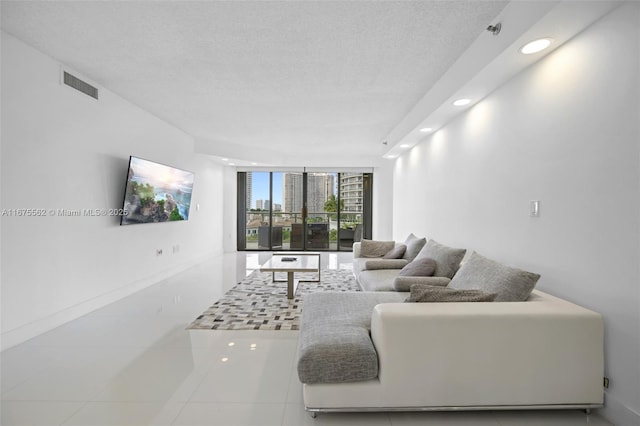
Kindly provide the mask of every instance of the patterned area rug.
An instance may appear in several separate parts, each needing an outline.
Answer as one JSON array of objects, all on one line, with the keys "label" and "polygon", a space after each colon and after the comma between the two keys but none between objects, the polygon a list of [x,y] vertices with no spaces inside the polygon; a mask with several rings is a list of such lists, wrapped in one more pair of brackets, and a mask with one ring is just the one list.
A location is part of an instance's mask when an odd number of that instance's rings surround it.
[{"label": "patterned area rug", "polygon": [[[361,291],[352,274],[351,270],[321,270],[321,282],[300,282],[293,300],[287,299],[287,282],[272,283],[272,273],[255,271],[231,289],[219,300],[189,325],[186,329],[241,330],[299,330],[299,322],[305,295],[313,292],[330,291],[346,292],[351,291]],[[316,274],[297,273],[294,278],[305,279],[318,279]],[[286,279],[286,274],[276,274],[276,279]]]}]

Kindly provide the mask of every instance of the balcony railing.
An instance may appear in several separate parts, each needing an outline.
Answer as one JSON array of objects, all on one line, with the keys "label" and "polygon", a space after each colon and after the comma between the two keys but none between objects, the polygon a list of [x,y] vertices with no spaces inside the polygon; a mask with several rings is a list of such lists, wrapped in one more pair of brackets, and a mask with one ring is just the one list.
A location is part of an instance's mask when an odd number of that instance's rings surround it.
[{"label": "balcony railing", "polygon": [[[356,226],[362,224],[362,214],[358,212],[340,212],[340,232],[338,228],[338,212],[309,212],[307,218],[306,233],[304,227],[302,213],[294,212],[271,212],[264,211],[246,211],[246,249],[267,250],[271,249],[288,250],[302,250],[304,246],[304,240],[306,236],[306,249],[311,250],[349,250],[353,244]],[[269,228],[271,228],[271,238],[269,241]],[[273,221],[270,226],[269,219]]]}]

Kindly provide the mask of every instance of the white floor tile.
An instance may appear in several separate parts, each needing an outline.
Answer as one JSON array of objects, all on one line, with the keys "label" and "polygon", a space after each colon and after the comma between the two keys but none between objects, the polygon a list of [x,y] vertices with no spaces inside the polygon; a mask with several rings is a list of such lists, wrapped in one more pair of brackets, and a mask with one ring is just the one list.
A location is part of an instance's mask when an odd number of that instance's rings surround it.
[{"label": "white floor tile", "polygon": [[16,426],[20,425],[39,426],[44,426],[59,425],[71,416],[82,407],[83,402],[55,402],[33,401],[2,401],[1,406],[1,414],[0,423],[4,426]]},{"label": "white floor tile", "polygon": [[[462,425],[528,426],[583,425],[611,426],[597,416],[587,416],[579,411],[439,413],[326,413],[313,420],[304,410],[301,384],[297,378],[295,362],[299,332],[185,330],[188,325],[227,290],[265,262],[272,255],[258,252],[232,254],[216,257],[166,280],[0,354],[2,401],[1,425],[106,425],[278,425],[369,425],[373,426]],[[351,269],[352,256],[348,253],[323,253],[322,268]]]},{"label": "white floor tile", "polygon": [[455,426],[497,426],[499,425],[492,412],[482,411],[468,412],[398,412],[390,413],[390,417],[392,426],[428,426],[448,425]]},{"label": "white floor tile", "polygon": [[234,333],[229,333],[229,339],[225,346],[225,350],[215,362],[205,378],[189,400],[193,402],[223,402],[246,403],[250,402],[265,403],[285,403],[292,372],[292,368],[297,350],[297,333],[279,332],[283,337],[276,339],[262,337],[262,331],[239,331]]},{"label": "white floor tile", "polygon": [[148,351],[133,361],[116,376],[110,382],[106,387],[94,400],[99,401],[134,401],[138,402],[169,401],[175,402],[186,401],[202,381],[213,362],[214,353],[208,350],[181,348],[176,349],[154,350]]},{"label": "white floor tile", "polygon": [[303,386],[299,379],[295,362],[294,363],[293,368],[291,374],[287,396],[286,402],[290,404],[303,404]]},{"label": "white floor tile", "polygon": [[[49,348],[31,347],[35,351],[46,349],[50,357],[45,369],[38,369],[36,374],[2,394],[2,400],[78,401],[88,400],[99,392],[125,368],[132,360],[139,356],[140,350],[136,348],[123,348],[119,347],[111,348],[58,347]],[[11,369],[15,366],[22,366],[21,362],[3,360],[3,368]]]},{"label": "white floor tile", "polygon": [[586,415],[582,410],[546,410],[542,411],[512,411],[496,412],[494,415],[498,421],[500,426],[575,426],[582,425],[611,426],[611,424],[595,414],[591,415]]},{"label": "white floor tile", "polygon": [[2,395],[2,399],[6,401],[86,401],[99,393],[106,386],[107,381],[96,372],[87,371],[81,372],[77,371],[43,371],[35,377],[7,392]]},{"label": "white floor tile", "polygon": [[[222,347],[229,339],[228,334],[233,332],[226,330],[222,330],[218,332],[212,332],[212,330],[200,329],[186,330],[186,326],[178,330],[175,330],[168,334],[156,343],[156,348],[174,348],[178,347],[187,348],[211,348]],[[189,319],[189,323],[195,318]]]},{"label": "white floor tile", "polygon": [[178,426],[185,426],[189,425],[200,426],[280,426],[282,423],[284,404],[262,404],[258,403],[246,404],[222,403],[187,403],[172,424]]},{"label": "white floor tile", "polygon": [[100,402],[90,402],[63,424],[67,426],[125,426],[162,425],[171,425],[172,421],[177,417],[184,405],[183,403],[162,403],[158,402],[144,403]]},{"label": "white floor tile", "polygon": [[0,392],[4,393],[31,378],[41,371],[50,367],[53,361],[53,348],[46,348],[36,351],[32,348],[25,345],[21,345],[7,350],[0,353]]}]

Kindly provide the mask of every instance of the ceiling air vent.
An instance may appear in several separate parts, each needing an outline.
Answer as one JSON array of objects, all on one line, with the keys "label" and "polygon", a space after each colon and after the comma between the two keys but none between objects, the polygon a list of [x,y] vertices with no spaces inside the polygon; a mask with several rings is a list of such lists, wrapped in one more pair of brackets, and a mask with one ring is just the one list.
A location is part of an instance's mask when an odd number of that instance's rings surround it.
[{"label": "ceiling air vent", "polygon": [[85,82],[70,74],[65,71],[63,75],[64,76],[63,80],[65,84],[83,93],[96,99],[98,99],[98,88],[95,87]]}]

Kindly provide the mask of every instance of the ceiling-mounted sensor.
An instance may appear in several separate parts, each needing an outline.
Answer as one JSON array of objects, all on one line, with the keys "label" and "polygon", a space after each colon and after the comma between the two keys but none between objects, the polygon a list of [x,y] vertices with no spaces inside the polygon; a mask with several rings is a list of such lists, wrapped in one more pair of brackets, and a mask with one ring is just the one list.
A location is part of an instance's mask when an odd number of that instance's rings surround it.
[{"label": "ceiling-mounted sensor", "polygon": [[500,33],[501,29],[501,23],[497,23],[496,25],[491,25],[486,28],[486,30],[490,32],[495,36],[496,36]]}]

